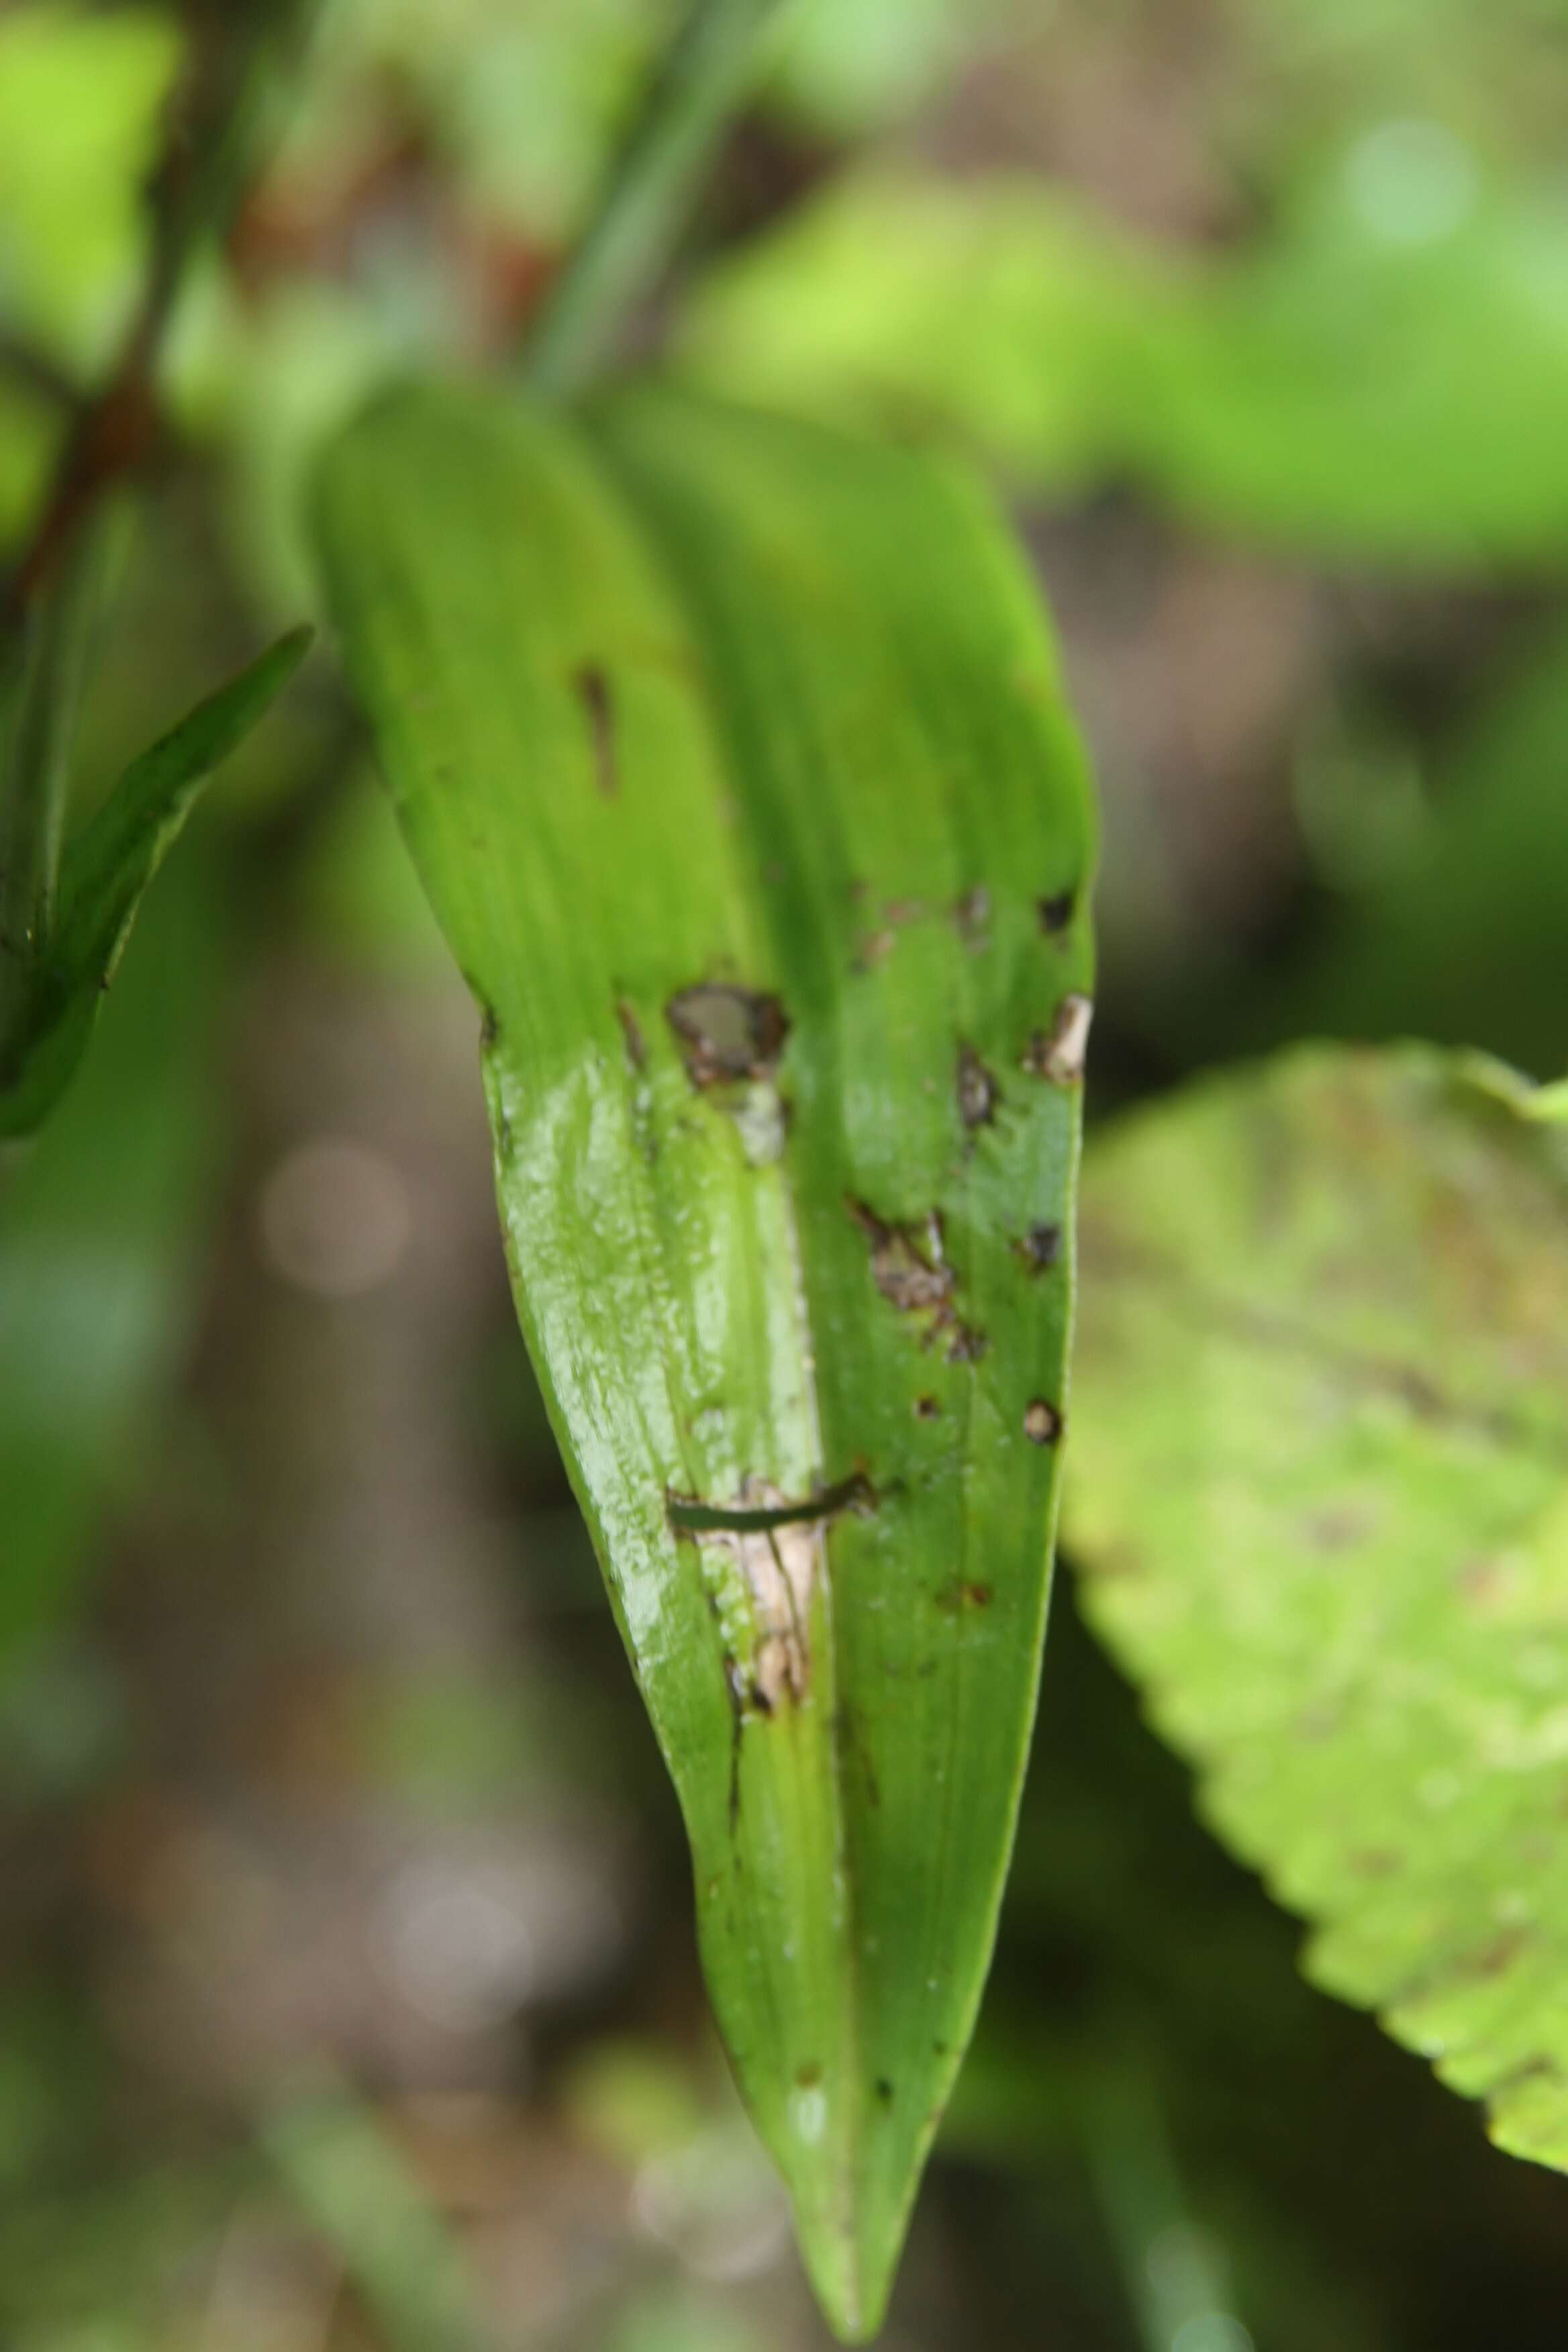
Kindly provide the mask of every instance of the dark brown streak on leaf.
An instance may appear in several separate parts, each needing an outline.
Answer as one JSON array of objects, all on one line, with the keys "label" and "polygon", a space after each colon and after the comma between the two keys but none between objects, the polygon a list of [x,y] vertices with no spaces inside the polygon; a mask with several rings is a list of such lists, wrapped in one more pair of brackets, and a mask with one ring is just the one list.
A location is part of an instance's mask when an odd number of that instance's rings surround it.
[{"label": "dark brown streak on leaf", "polygon": [[639,1076],[647,1069],[647,1044],[634,1008],[626,999],[619,999],[616,1005],[616,1013],[625,1037],[627,1059],[632,1070]]},{"label": "dark brown streak on leaf", "polygon": [[574,689],[584,709],[589,729],[597,789],[605,799],[613,800],[619,794],[619,778],[616,747],[614,706],[608,677],[600,666],[591,663],[581,666],[574,675]]},{"label": "dark brown streak on leaf", "polygon": [[680,992],[667,1005],[667,1016],[677,1036],[689,1076],[701,1090],[721,1085],[772,1081],[788,1037],[790,1024],[778,996],[721,983],[704,982]]},{"label": "dark brown streak on leaf", "polygon": [[1066,932],[1071,925],[1076,907],[1076,893],[1071,889],[1040,899],[1037,904],[1041,930],[1048,937],[1058,938]]},{"label": "dark brown streak on leaf", "polygon": [[993,1124],[1001,1097],[1000,1087],[973,1045],[966,1042],[960,1045],[956,1074],[956,1094],[961,1120],[972,1137],[981,1128]]},{"label": "dark brown streak on leaf", "polygon": [[865,1738],[860,1718],[849,1702],[842,1702],[836,1717],[836,1731],[840,1748],[845,1757],[853,1761],[861,1777],[868,1801],[874,1808],[880,1808],[881,1793],[871,1751]]},{"label": "dark brown streak on leaf", "polygon": [[878,1507],[877,1490],[864,1470],[857,1469],[850,1476],[831,1486],[817,1489],[804,1500],[764,1507],[707,1504],[695,1497],[667,1492],[666,1504],[669,1523],[678,1538],[709,1532],[754,1534],[796,1525],[828,1522],[849,1512],[864,1517]]}]

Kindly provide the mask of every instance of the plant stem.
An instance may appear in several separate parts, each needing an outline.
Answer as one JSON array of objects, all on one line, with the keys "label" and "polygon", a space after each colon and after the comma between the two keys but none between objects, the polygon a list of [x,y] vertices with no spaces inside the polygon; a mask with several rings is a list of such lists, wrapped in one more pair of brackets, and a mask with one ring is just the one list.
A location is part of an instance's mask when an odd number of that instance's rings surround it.
[{"label": "plant stem", "polygon": [[752,78],[763,33],[788,9],[792,0],[690,0],[688,16],[661,62],[613,165],[593,216],[537,313],[523,347],[523,369],[535,388],[554,397],[571,394],[595,371],[624,323],[629,306],[652,278],[679,230],[712,150]]},{"label": "plant stem", "polygon": [[96,596],[98,523],[110,493],[142,469],[158,445],[157,370],[167,329],[195,258],[226,227],[266,152],[278,69],[304,39],[320,0],[187,0],[191,36],[185,81],[150,190],[153,232],[146,278],[125,341],[101,388],[78,410],[26,547],[0,596],[0,1087],[26,1048],[50,936],[67,813],[69,763]]},{"label": "plant stem", "polygon": [[149,194],[153,218],[152,251],[141,299],[117,359],[100,390],[79,408],[27,543],[0,600],[0,627],[17,628],[30,602],[40,595],[106,489],[141,470],[158,444],[159,433],[155,378],[167,329],[193,262],[205,247],[224,234],[267,151],[279,68],[305,39],[319,0],[247,0],[248,28],[237,33],[233,0],[186,0],[193,30],[187,73]]}]

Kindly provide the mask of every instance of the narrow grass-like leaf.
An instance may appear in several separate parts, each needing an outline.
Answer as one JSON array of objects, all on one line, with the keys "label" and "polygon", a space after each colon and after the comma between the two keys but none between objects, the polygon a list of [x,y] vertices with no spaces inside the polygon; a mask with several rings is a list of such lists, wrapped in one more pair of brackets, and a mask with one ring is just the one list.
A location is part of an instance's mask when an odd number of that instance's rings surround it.
[{"label": "narrow grass-like leaf", "polygon": [[186,716],[166,737],[132,762],[100,810],[67,845],[59,884],[58,917],[37,943],[37,963],[27,975],[26,1019],[0,1073],[0,1136],[27,1134],[41,1123],[69,1082],[87,1046],[103,993],[110,986],[143,896],[189,816],[202,785],[253,730],[307,652],[313,632],[303,627],[290,632]]},{"label": "narrow grass-like leaf", "polygon": [[203,783],[247,737],[300,663],[312,639],[310,627],[291,630],[186,716],[173,730],[132,764],[98,813],[68,847],[57,959],[73,980],[100,987],[111,979],[142,897],[183,827]]},{"label": "narrow grass-like leaf", "polygon": [[1082,763],[1028,577],[967,478],[911,457],[654,393],[620,399],[582,429],[488,396],[416,391],[380,404],[330,454],[318,516],[332,602],[416,862],[483,1013],[484,1063],[520,1314],[686,1817],[708,1980],[743,2092],[792,2190],[807,2261],[834,2324],[856,2338],[878,2325],[921,2163],[973,2024],[989,1955],[1037,1690],[1063,1416],[1081,1063],[1088,1018],[1089,813]]},{"label": "narrow grass-like leaf", "polygon": [[1314,1924],[1308,1971],[1326,1990],[1372,2008],[1456,2090],[1489,2100],[1493,2135],[1507,2149],[1568,2170],[1568,1906],[1562,1877],[1568,1726],[1568,1152],[1555,1089],[1534,1096],[1514,1074],[1480,1057],[1413,1046],[1386,1051],[1311,1048],[1204,1085],[1125,1121],[1089,1154],[1082,1228],[1084,1296],[1068,1527],[1092,1621],[1145,1692],[1155,1724],[1197,1766],[1207,1816],[1286,1904]]}]

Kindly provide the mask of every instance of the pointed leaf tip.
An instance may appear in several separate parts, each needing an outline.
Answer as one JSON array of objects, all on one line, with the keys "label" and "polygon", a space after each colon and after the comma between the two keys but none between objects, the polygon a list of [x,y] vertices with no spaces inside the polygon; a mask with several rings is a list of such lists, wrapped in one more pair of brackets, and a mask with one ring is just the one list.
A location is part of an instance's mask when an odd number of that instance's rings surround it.
[{"label": "pointed leaf tip", "polygon": [[0,1076],[0,1136],[26,1136],[42,1123],[72,1077],[90,1038],[102,993],[111,981],[144,894],[190,814],[198,793],[216,767],[247,737],[305,656],[315,633],[305,625],[291,630],[196,708],[127,770],[102,806],[67,846],[60,885],[59,913],[32,975],[27,1023]]},{"label": "pointed leaf tip", "polygon": [[787,2181],[816,2292],[846,2342],[877,2332],[925,2155],[970,2034],[987,1968],[1036,1697],[1064,1417],[1082,1054],[1036,1045],[1083,1034],[1091,983],[1089,793],[1031,580],[970,478],[924,458],[659,393],[618,398],[579,425],[498,395],[435,389],[378,403],[327,455],[316,516],[331,603],[416,865],[482,1011],[483,1063],[519,1314],[688,1824],[705,1972],[750,2111]]},{"label": "pointed leaf tip", "polygon": [[68,847],[61,893],[62,907],[56,959],[76,986],[100,986],[111,975],[142,898],[188,817],[198,792],[217,767],[246,740],[300,665],[314,638],[311,628],[303,625],[288,632],[249,665],[203,701],[127,770],[102,806]]}]

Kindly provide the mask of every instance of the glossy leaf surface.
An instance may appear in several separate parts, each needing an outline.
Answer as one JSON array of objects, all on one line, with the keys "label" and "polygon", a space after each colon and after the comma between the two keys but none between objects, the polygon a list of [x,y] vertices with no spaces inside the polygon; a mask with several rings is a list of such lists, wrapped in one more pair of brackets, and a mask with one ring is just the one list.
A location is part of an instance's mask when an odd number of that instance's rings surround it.
[{"label": "glossy leaf surface", "polygon": [[1208,1818],[1283,1901],[1314,1924],[1308,1971],[1325,1989],[1374,2010],[1457,2090],[1489,2100],[1493,2137],[1513,2152],[1568,2169],[1568,1908],[1562,1880],[1568,1688],[1568,1138],[1562,1089],[1532,1090],[1498,1063],[1414,1046],[1387,1051],[1313,1048],[1204,1086],[1126,1120],[1089,1154],[1082,1225],[1083,1295],[1068,1529],[1091,1620],[1142,1688],[1155,1724],[1197,1767]]},{"label": "glossy leaf surface", "polygon": [[1055,1502],[1071,1285],[1071,1224],[1088,982],[1088,789],[1029,580],[968,479],[904,455],[653,393],[617,401],[579,429],[490,398],[429,391],[379,404],[331,453],[318,518],[332,602],[417,865],[484,1013],[484,1062],[520,1313],[689,1825],[704,1958],[720,2022],[753,2114],[791,2188],[808,2262],[835,2325],[855,2337],[877,2326],[923,2157],[972,2027],[987,1964],[1037,1688]]}]

